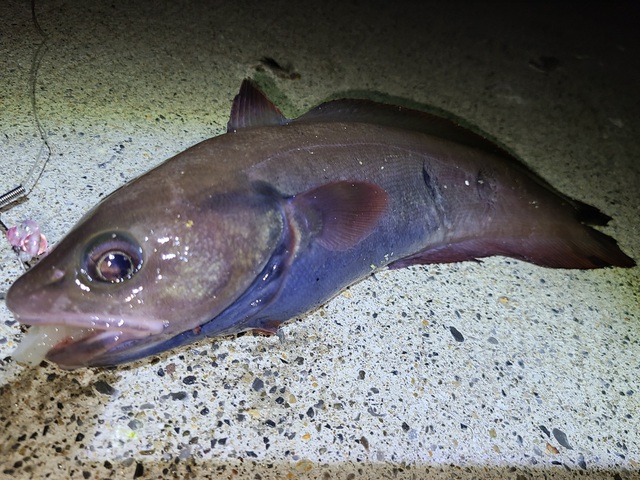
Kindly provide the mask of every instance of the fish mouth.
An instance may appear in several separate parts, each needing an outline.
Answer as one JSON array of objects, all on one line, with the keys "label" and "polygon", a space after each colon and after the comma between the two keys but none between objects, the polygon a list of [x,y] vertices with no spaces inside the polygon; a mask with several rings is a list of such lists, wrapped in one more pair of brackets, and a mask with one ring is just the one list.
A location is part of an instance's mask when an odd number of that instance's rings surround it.
[{"label": "fish mouth", "polygon": [[128,317],[108,318],[87,317],[72,313],[59,320],[48,315],[46,321],[39,318],[18,318],[21,323],[31,325],[25,336],[11,356],[18,362],[29,365],[37,365],[44,359],[54,363],[64,369],[70,370],[83,367],[118,364],[118,352],[125,350],[129,351],[129,344],[139,344],[141,340],[163,333],[168,323],[157,319],[149,320]]}]

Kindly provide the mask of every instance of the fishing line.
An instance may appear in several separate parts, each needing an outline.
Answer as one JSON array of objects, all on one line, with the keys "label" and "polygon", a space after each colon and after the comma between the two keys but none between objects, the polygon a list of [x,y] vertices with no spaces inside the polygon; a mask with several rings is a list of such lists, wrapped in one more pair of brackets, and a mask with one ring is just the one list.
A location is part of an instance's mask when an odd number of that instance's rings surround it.
[{"label": "fishing line", "polygon": [[[31,0],[31,6],[32,20],[35,30],[41,37],[41,41],[33,55],[29,78],[31,90],[30,92],[32,112],[38,132],[42,142],[38,153],[29,171],[22,182],[16,187],[5,193],[0,196],[0,209],[17,201],[30,194],[42,175],[47,164],[51,156],[51,149],[46,132],[42,125],[38,112],[36,95],[37,75],[42,61],[48,49],[48,36],[41,27],[38,21],[36,11],[36,0]],[[6,230],[6,228],[3,223],[1,226]]]}]

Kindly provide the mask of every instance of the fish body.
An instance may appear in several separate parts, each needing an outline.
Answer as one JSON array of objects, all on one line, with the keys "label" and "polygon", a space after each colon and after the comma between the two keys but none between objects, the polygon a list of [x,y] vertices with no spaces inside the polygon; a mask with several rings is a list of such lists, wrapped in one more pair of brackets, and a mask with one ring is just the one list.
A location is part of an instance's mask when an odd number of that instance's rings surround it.
[{"label": "fish body", "polygon": [[296,119],[288,121],[250,81],[245,81],[233,104],[228,133],[193,146],[114,192],[93,208],[53,250],[9,289],[6,302],[18,320],[27,325],[64,327],[64,332],[47,351],[46,358],[65,368],[118,364],[131,361],[207,337],[231,334],[255,329],[274,333],[280,323],[318,307],[347,286],[382,268],[470,260],[500,254],[548,267],[565,268],[631,267],[636,263],[619,249],[615,241],[586,224],[604,225],[610,218],[593,207],[561,194],[500,147],[450,121],[419,112],[363,101],[345,100],[326,103]]}]

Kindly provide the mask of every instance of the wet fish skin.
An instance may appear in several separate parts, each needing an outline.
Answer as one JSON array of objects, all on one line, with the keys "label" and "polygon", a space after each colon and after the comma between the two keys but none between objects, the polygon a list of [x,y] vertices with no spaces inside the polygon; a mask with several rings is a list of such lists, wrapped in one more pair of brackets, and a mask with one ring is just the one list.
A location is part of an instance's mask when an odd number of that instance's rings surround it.
[{"label": "wet fish skin", "polygon": [[[588,205],[561,194],[500,147],[448,121],[422,113],[360,101],[340,101],[324,104],[295,120],[289,121],[247,80],[233,104],[229,133],[201,142],[111,194],[86,215],[47,257],[12,285],[6,303],[20,322],[30,325],[66,324],[96,330],[84,337],[62,342],[49,351],[46,358],[66,368],[124,363],[204,338],[254,329],[274,332],[280,323],[318,307],[347,286],[382,268],[468,260],[494,255],[510,256],[548,267],[567,268],[630,267],[636,264],[610,238],[585,224],[604,225],[610,218]],[[127,273],[115,284],[102,279],[95,265],[108,252],[116,252],[111,265],[103,268],[105,276]]]}]

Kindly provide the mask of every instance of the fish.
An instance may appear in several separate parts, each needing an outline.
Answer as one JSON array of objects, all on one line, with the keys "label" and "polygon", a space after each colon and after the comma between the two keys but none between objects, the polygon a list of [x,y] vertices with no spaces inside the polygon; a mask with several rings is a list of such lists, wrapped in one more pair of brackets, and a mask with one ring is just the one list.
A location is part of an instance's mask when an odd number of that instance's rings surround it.
[{"label": "fish", "polygon": [[91,209],[52,250],[8,289],[6,304],[17,320],[30,328],[13,358],[38,364],[43,358],[65,369],[118,365],[151,356],[200,340],[254,330],[274,334],[282,323],[318,308],[345,288],[382,269],[467,261],[500,255],[551,268],[582,269],[635,266],[635,261],[622,251],[615,240],[591,226],[604,226],[611,218],[592,206],[564,195],[500,145],[450,119],[420,111],[365,100],[347,99],[328,101],[293,119],[287,119],[252,80],[246,79],[234,99],[226,133],[198,143],[116,190]]}]

